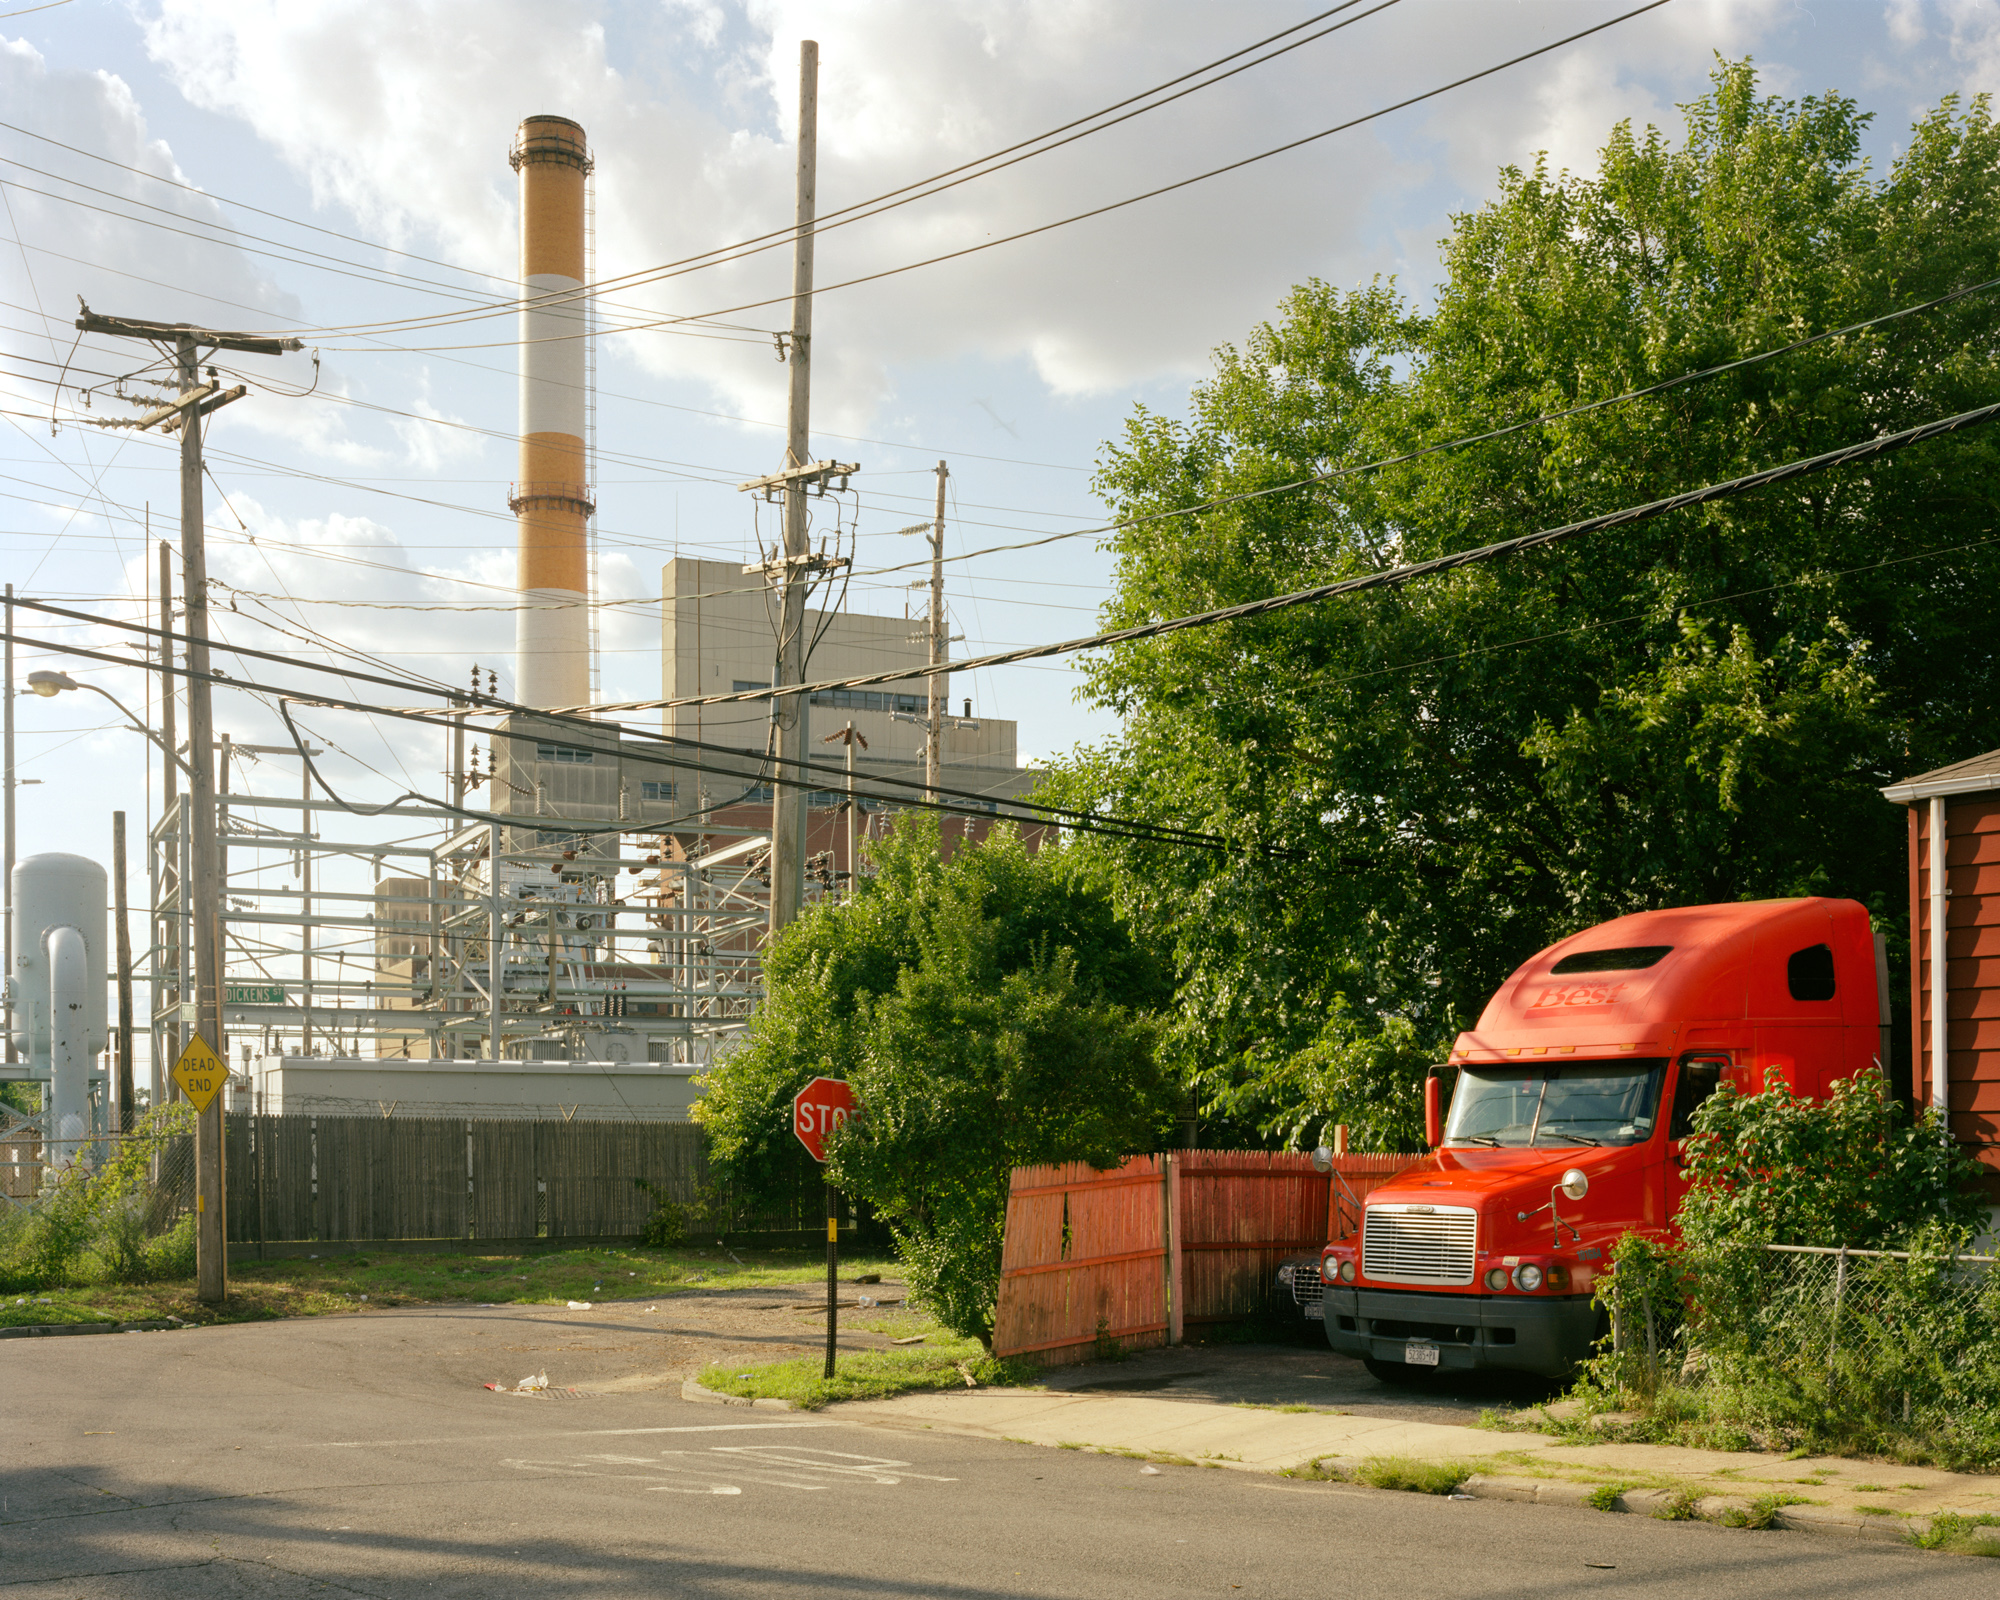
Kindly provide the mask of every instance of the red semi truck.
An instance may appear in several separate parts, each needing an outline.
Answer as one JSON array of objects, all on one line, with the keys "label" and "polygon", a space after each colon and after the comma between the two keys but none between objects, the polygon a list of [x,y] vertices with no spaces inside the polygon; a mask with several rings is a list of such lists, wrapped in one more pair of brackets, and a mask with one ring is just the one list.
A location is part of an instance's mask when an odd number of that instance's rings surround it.
[{"label": "red semi truck", "polygon": [[1753,1094],[1777,1073],[1800,1095],[1823,1097],[1836,1081],[1886,1058],[1887,967],[1864,906],[1849,900],[1810,898],[1658,910],[1620,918],[1565,939],[1530,959],[1505,982],[1450,1054],[1457,1077],[1447,1118],[1439,1119],[1436,1077],[1427,1084],[1430,1157],[1368,1194],[1358,1237],[1327,1246],[1319,1263],[1327,1341],[1386,1381],[1408,1381],[1441,1369],[1506,1369],[1559,1377],[1587,1355],[1603,1330],[1592,1289],[1622,1234],[1666,1234],[1685,1188],[1679,1154],[1694,1111],[1721,1081]]}]

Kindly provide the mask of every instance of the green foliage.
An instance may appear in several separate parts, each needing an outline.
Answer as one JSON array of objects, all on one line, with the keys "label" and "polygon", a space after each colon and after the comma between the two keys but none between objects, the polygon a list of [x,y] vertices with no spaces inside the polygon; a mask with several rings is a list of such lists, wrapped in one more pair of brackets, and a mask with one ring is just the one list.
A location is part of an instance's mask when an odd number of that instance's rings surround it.
[{"label": "green foliage", "polygon": [[1725,1083],[1701,1106],[1682,1154],[1689,1188],[1676,1217],[1683,1237],[1696,1252],[1771,1244],[1895,1248],[1928,1231],[1963,1242],[1984,1219],[1984,1206],[1974,1186],[1981,1170],[1951,1136],[1935,1109],[1912,1121],[1904,1105],[1888,1095],[1880,1072],[1871,1070],[1837,1081],[1825,1100],[1801,1098],[1776,1074],[1761,1094],[1743,1095]]},{"label": "green foliage", "polygon": [[[1118,647],[1094,658],[1089,692],[1122,718],[1117,740],[1068,761],[1047,787],[1066,801],[1211,830],[1239,847],[1225,856],[1127,840],[1085,844],[1145,937],[1171,955],[1179,1000],[1165,1045],[1235,1127],[1305,1140],[1315,1118],[1359,1124],[1530,954],[1582,926],[1647,907],[1824,892],[1858,897],[1896,933],[1904,914],[1902,817],[1876,791],[1884,781],[2000,744],[2000,663],[1989,611],[2000,559],[1992,531],[2000,436],[1973,430],[1888,459],[1408,585]],[[1452,221],[1432,310],[1387,285],[1303,284],[1192,392],[1184,421],[1140,410],[1104,454],[1098,486],[1119,517],[1137,519],[1411,452],[1702,369],[1983,280],[2000,250],[2000,134],[1985,101],[1947,101],[1919,121],[1886,177],[1859,161],[1865,116],[1845,97],[1765,98],[1748,63],[1721,66],[1681,140],[1620,124],[1591,172],[1506,169],[1497,199]],[[1112,626],[1232,604],[1547,528],[1986,403],[2000,388],[2000,297],[1981,294],[1942,310],[1681,388],[1487,441],[1120,532]]]},{"label": "green foliage", "polygon": [[654,1201],[655,1211],[642,1227],[638,1235],[638,1243],[646,1248],[664,1249],[680,1245],[687,1236],[690,1224],[699,1214],[696,1208],[671,1197],[663,1187],[643,1178],[634,1178],[634,1184]]},{"label": "green foliage", "polygon": [[[1684,1148],[1691,1187],[1681,1207],[1679,1240],[1629,1235],[1614,1250],[1616,1271],[1598,1294],[1614,1317],[1615,1342],[1591,1364],[1586,1391],[1643,1414],[1639,1435],[1701,1447],[1763,1445],[1906,1455],[1950,1465],[2000,1466],[2000,1274],[1957,1259],[1981,1211],[1972,1182],[1978,1170],[1929,1113],[1913,1127],[1873,1071],[1839,1083],[1825,1102],[1801,1101],[1780,1082],[1752,1097],[1721,1089],[1704,1104]],[[1776,1254],[1773,1244],[1908,1252],[1908,1259]]]},{"label": "green foliage", "polygon": [[1928,1526],[1923,1532],[1910,1534],[1910,1542],[1920,1548],[1988,1557],[2000,1557],[2000,1538],[1983,1530],[2000,1526],[2000,1517],[1984,1514],[1969,1516],[1951,1512],[1940,1512],[1928,1518]]},{"label": "green foliage", "polygon": [[825,1378],[822,1356],[742,1367],[734,1364],[714,1364],[701,1372],[697,1381],[711,1390],[747,1398],[787,1400],[799,1410],[817,1410],[836,1401],[881,1399],[901,1393],[960,1389],[985,1385],[1026,1385],[1039,1376],[1032,1364],[991,1359],[975,1339],[940,1337],[913,1348],[842,1354],[831,1381]]},{"label": "green foliage", "polygon": [[1447,1496],[1455,1492],[1474,1471],[1470,1463],[1451,1459],[1439,1460],[1400,1456],[1377,1456],[1365,1458],[1354,1464],[1348,1475],[1350,1480],[1378,1488]]},{"label": "green foliage", "polygon": [[0,1286],[10,1290],[53,1288],[86,1281],[136,1283],[178,1276],[194,1271],[193,1218],[167,1216],[152,1182],[155,1162],[166,1152],[191,1137],[195,1114],[184,1102],[147,1113],[131,1136],[115,1143],[109,1160],[95,1169],[75,1162],[49,1178],[33,1210],[0,1237]]},{"label": "green foliage", "polygon": [[866,1115],[832,1138],[829,1179],[882,1216],[895,1233],[913,1291],[948,1328],[983,1339],[990,1336],[1009,1170],[1015,1165],[1078,1160],[1103,1165],[1156,1145],[1172,1116],[1179,1092],[1157,1062],[1149,1007],[1165,996],[1156,968],[1114,914],[1105,893],[1076,870],[1070,852],[1052,845],[1031,856],[1009,829],[941,861],[937,823],[908,817],[876,849],[877,875],[849,902],[816,906],[781,936],[767,964],[768,997],[739,1049],[708,1075],[697,1114],[711,1132],[711,1164],[739,1192],[783,1182],[793,1151],[790,1099],[815,1074],[850,1081]]}]

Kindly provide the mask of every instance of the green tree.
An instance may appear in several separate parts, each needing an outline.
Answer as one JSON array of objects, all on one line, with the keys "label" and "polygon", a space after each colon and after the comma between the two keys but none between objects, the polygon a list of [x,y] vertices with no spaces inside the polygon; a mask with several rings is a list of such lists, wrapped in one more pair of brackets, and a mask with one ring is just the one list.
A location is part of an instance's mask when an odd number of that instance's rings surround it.
[{"label": "green tree", "polygon": [[[1276,1139],[1311,1133],[1300,1111],[1366,1123],[1382,1082],[1351,1070],[1355,1050],[1392,1064],[1399,1096],[1517,963],[1562,934],[1641,907],[1811,893],[1852,895],[1900,929],[1903,822],[1877,785],[2000,744],[2000,682],[1990,610],[2000,559],[1993,533],[1998,435],[1973,430],[1876,462],[1410,585],[1103,651],[1091,668],[1090,693],[1122,718],[1118,738],[1069,762],[1048,787],[1073,803],[1208,828],[1238,843],[1225,857],[1149,844],[1092,842],[1128,916],[1172,957],[1178,998],[1167,1048],[1206,1085],[1208,1104]],[[1885,178],[1858,159],[1865,116],[1846,98],[1770,99],[1746,63],[1720,66],[1680,141],[1620,124],[1591,174],[1505,169],[1496,200],[1453,220],[1434,304],[1425,310],[1382,282],[1351,292],[1305,283],[1193,392],[1185,421],[1139,411],[1106,451],[1098,484],[1119,517],[1138,518],[1408,453],[1692,372],[1984,280],[2000,255],[2000,134],[1983,99],[1926,115]],[[1675,390],[1299,489],[1122,531],[1108,624],[1122,625],[1256,598],[1549,527],[1984,404],[2000,392],[2000,296],[1992,294]]]},{"label": "green tree", "polygon": [[1051,842],[1032,855],[1008,827],[941,860],[939,827],[932,818],[906,817],[874,851],[878,871],[850,901],[814,906],[778,939],[767,962],[768,994],[740,1047],[707,1076],[696,1114],[708,1129],[718,1173],[742,1193],[782,1184],[794,1162],[790,1099],[815,1074],[851,1082],[864,1115],[832,1140],[829,1179],[880,1214],[895,1232],[914,1289],[958,1332],[990,1338],[1009,1170],[1018,1165],[1075,1160],[1104,1165],[1159,1144],[1181,1095],[1157,1058],[1152,1008],[1167,996],[1161,973],[1069,850]]}]

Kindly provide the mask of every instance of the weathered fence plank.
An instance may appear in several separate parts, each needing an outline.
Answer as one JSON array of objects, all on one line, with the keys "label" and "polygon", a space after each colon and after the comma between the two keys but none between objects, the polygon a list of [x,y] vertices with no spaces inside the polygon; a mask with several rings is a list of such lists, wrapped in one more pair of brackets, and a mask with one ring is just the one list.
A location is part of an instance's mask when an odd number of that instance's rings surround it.
[{"label": "weathered fence plank", "polygon": [[1162,1165],[1158,1157],[1137,1156],[1106,1173],[1079,1164],[1015,1169],[1011,1181],[993,1345],[996,1356],[1034,1354],[1049,1365],[1088,1358],[1104,1340],[1128,1349],[1164,1343],[1167,1325]]}]

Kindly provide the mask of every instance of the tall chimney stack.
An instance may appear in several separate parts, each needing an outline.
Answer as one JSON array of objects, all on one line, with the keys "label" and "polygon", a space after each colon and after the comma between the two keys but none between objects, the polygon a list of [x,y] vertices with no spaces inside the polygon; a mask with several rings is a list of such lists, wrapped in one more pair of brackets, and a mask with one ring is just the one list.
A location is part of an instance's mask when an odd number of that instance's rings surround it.
[{"label": "tall chimney stack", "polygon": [[508,505],[518,518],[518,588],[516,700],[537,710],[581,706],[590,698],[587,519],[595,511],[586,477],[586,308],[584,302],[586,181],[592,166],[583,127],[564,116],[538,115],[523,121],[509,159],[521,182],[521,297],[530,303],[520,312],[519,467]]}]

